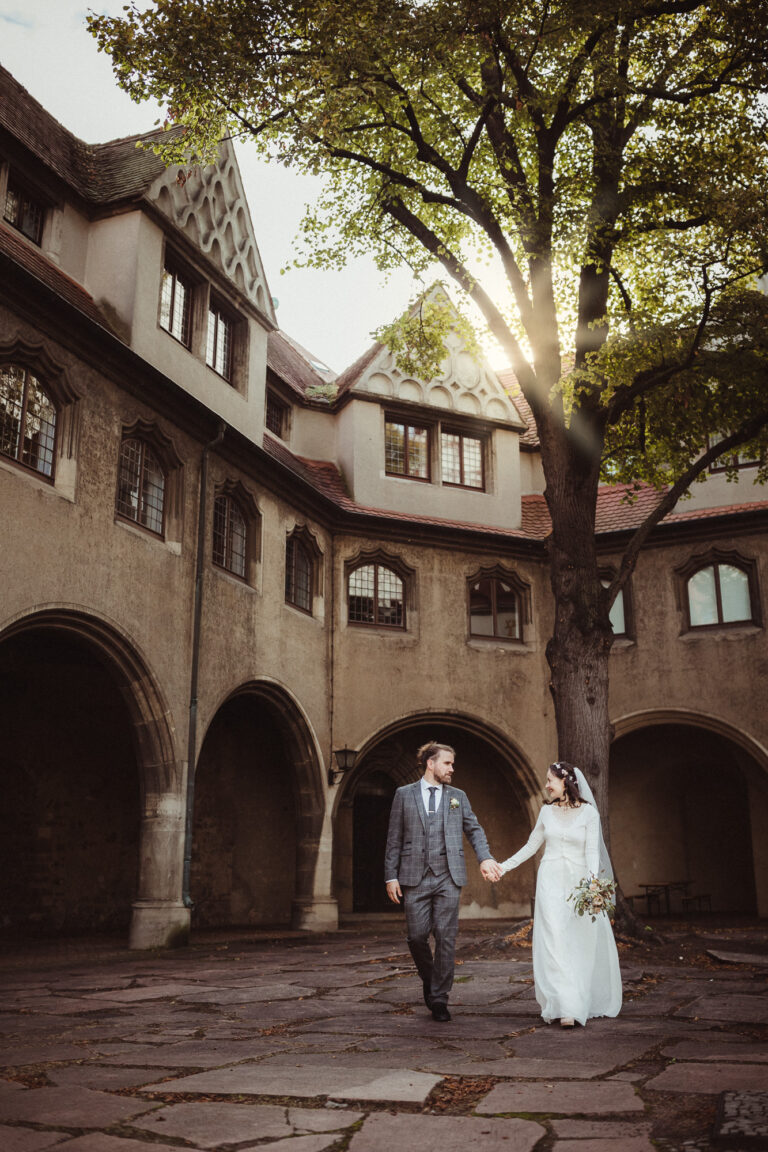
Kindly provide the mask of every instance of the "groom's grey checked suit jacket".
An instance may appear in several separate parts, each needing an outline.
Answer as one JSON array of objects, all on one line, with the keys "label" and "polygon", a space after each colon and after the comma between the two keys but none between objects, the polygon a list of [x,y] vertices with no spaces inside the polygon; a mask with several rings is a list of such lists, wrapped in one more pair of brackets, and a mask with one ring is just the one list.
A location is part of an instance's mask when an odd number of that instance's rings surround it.
[{"label": "groom's grey checked suit jacket", "polygon": [[[401,886],[416,886],[421,882],[427,867],[426,815],[421,792],[421,781],[397,789],[391,810],[385,857],[385,881],[397,878]],[[486,836],[471,808],[468,798],[464,792],[449,785],[444,785],[438,815],[442,816],[446,848],[446,863],[452,879],[461,888],[467,881],[466,867],[462,836],[466,834],[480,862],[491,857]],[[450,805],[453,800],[458,801],[458,807]]]}]

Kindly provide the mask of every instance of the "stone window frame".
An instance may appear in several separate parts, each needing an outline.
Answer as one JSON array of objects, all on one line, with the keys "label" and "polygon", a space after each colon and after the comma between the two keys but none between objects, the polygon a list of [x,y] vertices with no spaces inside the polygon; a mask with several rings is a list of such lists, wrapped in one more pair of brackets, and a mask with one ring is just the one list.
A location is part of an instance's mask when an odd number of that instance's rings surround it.
[{"label": "stone window frame", "polygon": [[[742,452],[736,451],[724,457],[719,457],[708,464],[708,470],[710,474],[717,474],[759,467],[761,463],[760,457],[744,457]],[[707,438],[707,444],[708,448],[724,439],[725,434],[710,434]]]},{"label": "stone window frame", "polygon": [[[261,533],[262,517],[255,499],[240,480],[228,479],[214,485],[213,514],[211,522],[211,563],[218,569],[237,580],[253,587],[257,585],[258,567],[261,557]],[[216,558],[214,536],[216,513],[216,502],[222,499],[227,500],[237,508],[245,523],[245,570],[242,575]]]},{"label": "stone window frame", "polygon": [[[500,563],[492,566],[483,566],[466,578],[467,638],[472,641],[488,642],[497,644],[501,642],[517,646],[526,645],[526,630],[532,621],[531,598],[531,585],[520,577],[517,572]],[[521,634],[517,637],[472,632],[471,591],[473,585],[484,579],[503,582],[510,585],[517,600]]]},{"label": "stone window frame", "polygon": [[[736,551],[714,546],[705,553],[694,555],[674,570],[677,605],[683,617],[681,633],[702,634],[748,627],[763,627],[757,560],[747,557]],[[716,569],[721,565],[729,565],[743,572],[747,578],[751,617],[736,621],[723,621],[719,574]],[[689,580],[698,572],[709,567],[715,568],[715,587],[717,604],[718,620],[710,624],[691,624],[690,605],[688,591]]]},{"label": "stone window frame", "polygon": [[[359,552],[344,562],[344,588],[346,619],[347,625],[354,628],[381,630],[386,634],[393,633],[401,634],[409,630],[409,619],[414,607],[414,592],[415,588],[414,569],[409,566],[399,557],[380,549]],[[373,621],[359,621],[350,618],[350,578],[354,572],[369,565],[385,569],[393,573],[402,582],[402,623],[390,624],[377,619]]]},{"label": "stone window frame", "polygon": [[51,402],[56,414],[51,475],[40,471],[11,456],[2,454],[0,459],[21,472],[59,490],[67,489],[66,495],[72,496],[74,491],[74,473],[70,476],[68,484],[62,477],[62,464],[76,461],[79,446],[80,426],[80,394],[70,382],[69,373],[49,352],[42,342],[34,343],[19,338],[0,346],[0,367],[17,366],[35,377],[41,389]]},{"label": "stone window frame", "polygon": [[[114,508],[114,516],[117,523],[125,524],[155,539],[180,543],[183,523],[183,463],[176,450],[174,443],[159,427],[156,422],[138,418],[130,424],[122,426],[117,461],[117,469]],[[151,447],[164,476],[162,530],[158,532],[119,510],[120,492],[120,463],[124,444],[130,440],[137,441]]]},{"label": "stone window frame", "polygon": [[[310,617],[316,615],[316,602],[322,595],[322,564],[323,554],[313,533],[305,525],[299,524],[287,533],[285,559],[285,603]],[[296,585],[296,577],[295,552],[297,548],[304,554],[309,564],[308,596],[309,606],[298,601],[299,590]]]}]

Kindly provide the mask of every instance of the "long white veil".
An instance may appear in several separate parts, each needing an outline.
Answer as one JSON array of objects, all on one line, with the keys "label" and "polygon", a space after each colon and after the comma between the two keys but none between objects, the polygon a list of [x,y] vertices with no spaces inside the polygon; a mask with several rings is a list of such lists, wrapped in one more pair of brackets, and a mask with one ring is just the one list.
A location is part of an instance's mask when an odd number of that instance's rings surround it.
[{"label": "long white veil", "polygon": [[[599,875],[613,881],[614,875],[609,854],[603,836],[602,823],[600,819],[599,832]],[[575,767],[575,773],[581,797],[590,803],[600,815],[591,789],[581,768]]]}]

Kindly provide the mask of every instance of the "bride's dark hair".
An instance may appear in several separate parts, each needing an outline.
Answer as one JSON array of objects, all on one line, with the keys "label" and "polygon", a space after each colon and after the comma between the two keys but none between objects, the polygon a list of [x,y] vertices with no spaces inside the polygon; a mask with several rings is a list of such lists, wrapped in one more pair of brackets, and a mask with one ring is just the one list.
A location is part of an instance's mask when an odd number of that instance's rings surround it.
[{"label": "bride's dark hair", "polygon": [[549,769],[553,775],[564,781],[567,800],[569,804],[574,805],[588,802],[585,798],[581,796],[576,775],[575,765],[565,761],[559,761],[550,764]]}]

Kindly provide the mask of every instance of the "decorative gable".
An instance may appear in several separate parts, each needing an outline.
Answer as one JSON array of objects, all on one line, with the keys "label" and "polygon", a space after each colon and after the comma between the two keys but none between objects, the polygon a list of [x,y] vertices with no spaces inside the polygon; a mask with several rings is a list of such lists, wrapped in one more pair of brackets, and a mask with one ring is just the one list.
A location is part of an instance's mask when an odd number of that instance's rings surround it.
[{"label": "decorative gable", "polygon": [[175,166],[165,170],[152,184],[147,195],[191,241],[198,248],[206,255],[269,320],[276,324],[272,300],[255,237],[237,160],[231,141],[222,141],[218,164],[196,169],[187,179],[183,170]]},{"label": "decorative gable", "polygon": [[446,355],[442,363],[442,374],[427,382],[407,375],[399,368],[395,355],[383,345],[376,345],[337,381],[341,391],[372,394],[390,400],[406,401],[445,411],[459,413],[511,424],[516,427],[525,427],[523,421],[492,368],[481,354],[476,355],[469,351],[462,335],[453,329],[444,341]]}]

